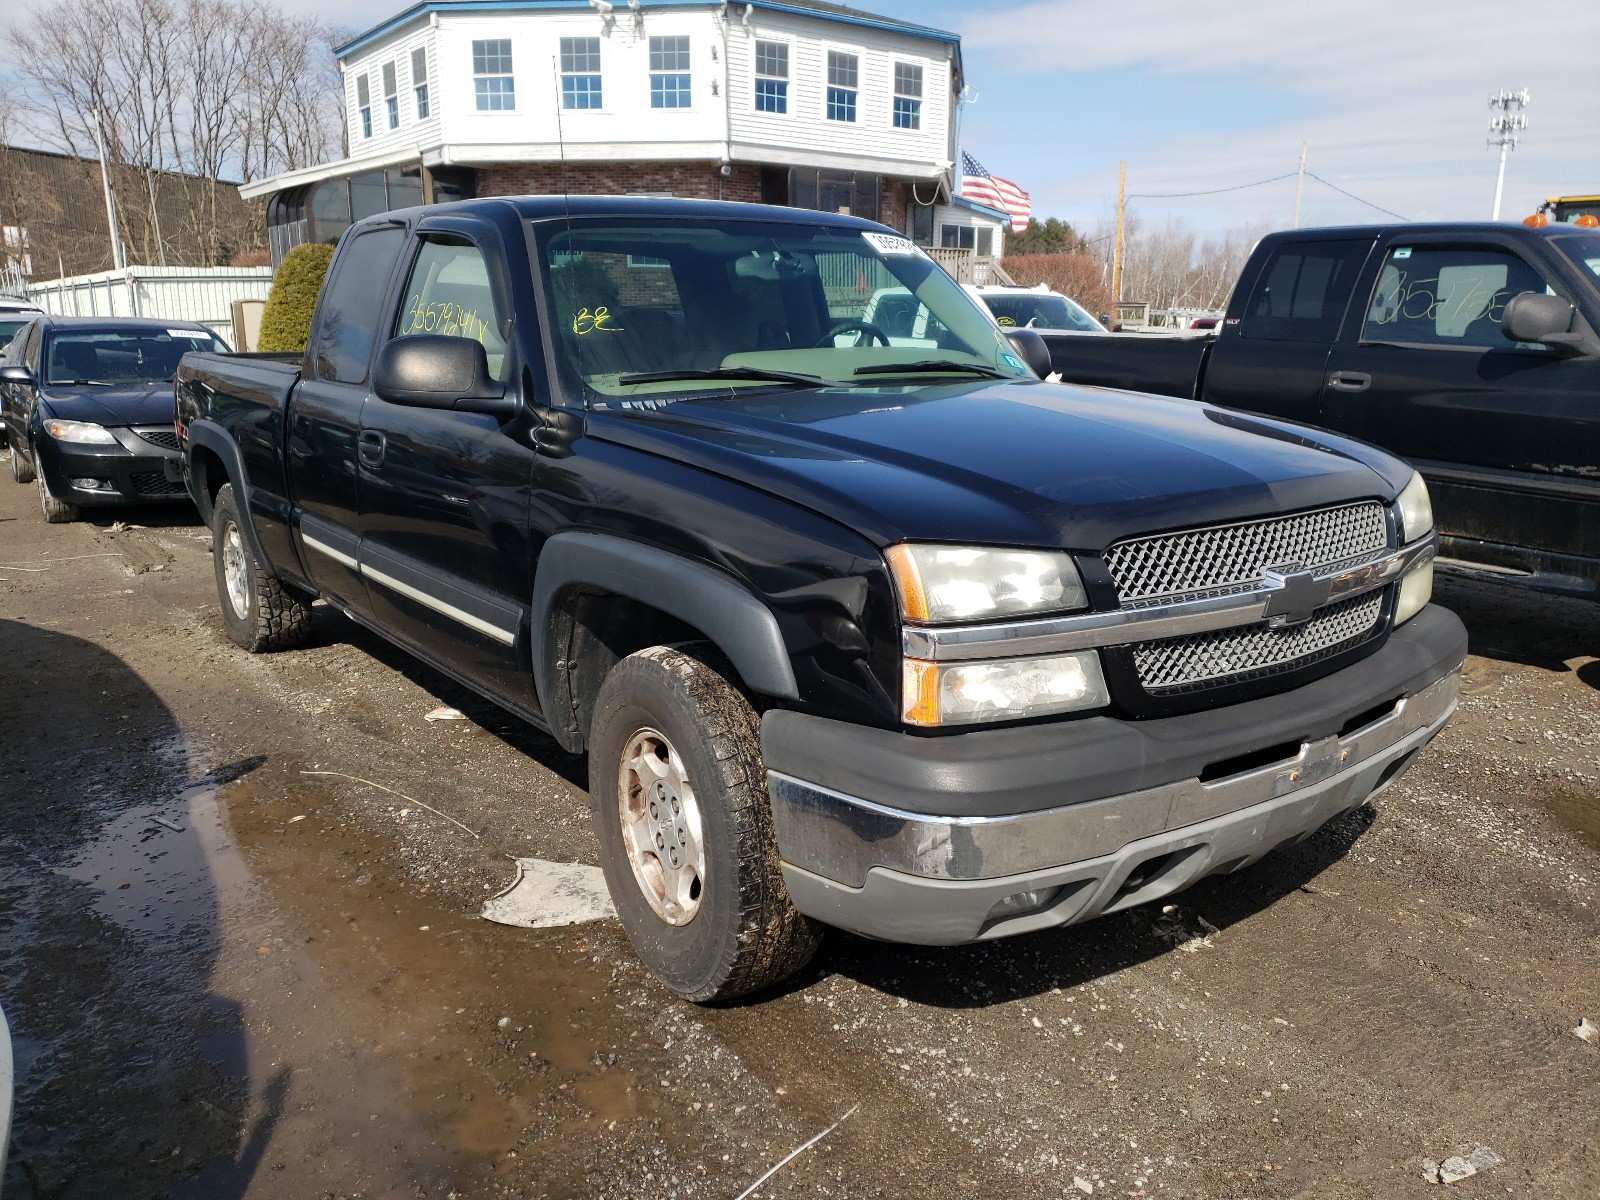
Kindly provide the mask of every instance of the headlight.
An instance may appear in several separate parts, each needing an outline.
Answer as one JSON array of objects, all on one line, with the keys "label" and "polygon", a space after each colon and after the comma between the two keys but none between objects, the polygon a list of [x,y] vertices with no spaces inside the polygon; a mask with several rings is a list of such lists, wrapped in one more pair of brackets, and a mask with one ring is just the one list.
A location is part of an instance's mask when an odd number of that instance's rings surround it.
[{"label": "headlight", "polygon": [[903,718],[910,725],[935,726],[1024,719],[1104,706],[1110,703],[1097,652],[1086,651],[1070,654],[977,662],[939,663],[916,659],[905,659],[902,690]]},{"label": "headlight", "polygon": [[116,440],[106,428],[96,423],[56,419],[48,419],[43,422],[44,431],[52,438],[61,442],[104,445],[117,444]]},{"label": "headlight", "polygon": [[1400,536],[1402,544],[1412,542],[1428,533],[1433,527],[1433,516],[1428,489],[1420,473],[1414,473],[1411,479],[1401,492],[1396,502],[1399,510]]},{"label": "headlight", "polygon": [[1428,604],[1431,598],[1434,574],[1434,562],[1430,560],[1415,566],[1402,578],[1395,609],[1394,624],[1398,626],[1417,614]]},{"label": "headlight", "polygon": [[1060,552],[902,544],[891,547],[886,553],[900,601],[902,618],[913,623],[942,623],[1077,609],[1086,606],[1084,589],[1070,554]]}]

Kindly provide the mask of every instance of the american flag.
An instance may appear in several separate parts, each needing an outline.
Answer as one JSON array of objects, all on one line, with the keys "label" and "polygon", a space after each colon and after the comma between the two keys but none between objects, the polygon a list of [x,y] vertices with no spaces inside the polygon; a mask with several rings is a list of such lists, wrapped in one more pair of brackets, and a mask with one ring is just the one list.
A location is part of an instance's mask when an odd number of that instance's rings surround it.
[{"label": "american flag", "polygon": [[961,155],[963,171],[961,194],[964,198],[1006,212],[1011,216],[1011,231],[1020,233],[1026,229],[1031,212],[1030,195],[1010,181],[990,174],[981,164],[964,150]]}]

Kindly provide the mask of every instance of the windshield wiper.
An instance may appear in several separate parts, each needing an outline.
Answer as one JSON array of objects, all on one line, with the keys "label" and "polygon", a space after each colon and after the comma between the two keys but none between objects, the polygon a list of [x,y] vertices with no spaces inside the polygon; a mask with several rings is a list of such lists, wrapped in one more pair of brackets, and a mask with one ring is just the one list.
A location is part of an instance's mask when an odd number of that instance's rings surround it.
[{"label": "windshield wiper", "polygon": [[813,387],[836,386],[834,382],[815,375],[750,367],[733,367],[701,370],[673,370],[629,374],[620,376],[616,382],[621,385],[628,385],[667,382],[709,380],[728,380],[785,383],[796,386]]},{"label": "windshield wiper", "polygon": [[111,381],[92,379],[50,380],[52,385],[60,386],[64,385],[71,386],[87,385],[92,386],[115,386]]},{"label": "windshield wiper", "polygon": [[924,360],[915,362],[899,364],[877,364],[856,368],[853,373],[857,376],[871,375],[966,372],[991,378],[1011,380],[1016,377],[984,365],[946,360]]}]

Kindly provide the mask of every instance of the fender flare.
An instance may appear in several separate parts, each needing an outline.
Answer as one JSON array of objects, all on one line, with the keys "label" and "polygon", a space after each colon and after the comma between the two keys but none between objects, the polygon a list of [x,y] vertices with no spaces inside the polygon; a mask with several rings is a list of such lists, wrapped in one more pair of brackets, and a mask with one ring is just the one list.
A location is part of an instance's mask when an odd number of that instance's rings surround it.
[{"label": "fender flare", "polygon": [[201,490],[198,495],[192,451],[199,446],[214,453],[222,460],[228,483],[233,486],[238,503],[242,531],[252,554],[262,570],[274,578],[279,575],[264,552],[255,528],[246,471],[236,443],[222,427],[211,421],[201,420],[189,424],[186,430],[189,448],[186,458],[189,492],[207,526],[211,526],[213,511],[210,495]]},{"label": "fender flare", "polygon": [[564,532],[548,538],[538,558],[531,609],[532,653],[535,686],[542,710],[549,715],[552,699],[560,694],[558,662],[563,649],[547,636],[557,598],[568,588],[585,585],[622,595],[660,610],[702,631],[730,661],[745,685],[758,694],[797,701],[799,694],[786,644],[771,609],[733,578],[707,565],[618,536],[583,532]]}]

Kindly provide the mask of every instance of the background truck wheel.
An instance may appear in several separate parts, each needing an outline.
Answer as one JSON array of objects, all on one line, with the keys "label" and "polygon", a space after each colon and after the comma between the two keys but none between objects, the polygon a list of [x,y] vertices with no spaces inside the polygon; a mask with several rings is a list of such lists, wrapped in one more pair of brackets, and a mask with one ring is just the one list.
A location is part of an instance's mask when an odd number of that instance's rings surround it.
[{"label": "background truck wheel", "polygon": [[10,447],[10,464],[11,474],[14,481],[21,484],[29,483],[34,481],[35,473],[32,465],[23,461],[14,442]]},{"label": "background truck wheel", "polygon": [[80,506],[59,500],[52,494],[42,474],[37,479],[41,510],[46,522],[52,524],[71,523],[78,519],[81,511]]},{"label": "background truck wheel", "polygon": [[214,501],[213,524],[213,560],[223,622],[231,641],[253,653],[290,649],[305,644],[311,629],[311,599],[266,573],[255,559],[243,535],[238,507],[231,485],[224,485]]},{"label": "background truck wheel", "polygon": [[641,961],[674,992],[696,1002],[728,999],[772,985],[802,969],[819,943],[816,927],[792,907],[780,871],[760,751],[758,717],[746,697],[715,666],[709,646],[654,647],[629,656],[610,671],[597,697],[590,747],[590,793],[602,864],[621,923]]}]

